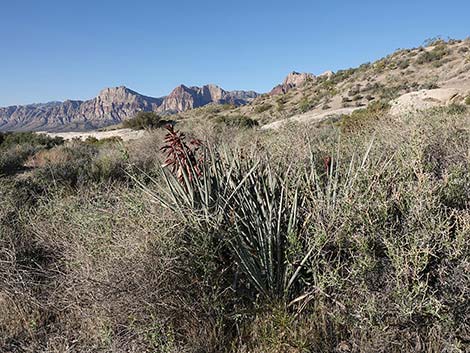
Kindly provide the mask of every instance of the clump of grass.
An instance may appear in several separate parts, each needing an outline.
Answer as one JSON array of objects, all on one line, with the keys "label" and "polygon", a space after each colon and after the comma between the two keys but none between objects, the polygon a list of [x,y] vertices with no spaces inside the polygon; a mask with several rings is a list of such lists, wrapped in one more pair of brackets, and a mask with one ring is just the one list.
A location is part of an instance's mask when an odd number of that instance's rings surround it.
[{"label": "clump of grass", "polygon": [[379,101],[374,101],[365,108],[356,110],[349,115],[343,115],[340,119],[338,124],[343,132],[348,133],[356,132],[360,132],[369,127],[373,126],[389,109],[389,105],[383,102]]},{"label": "clump of grass", "polygon": [[260,114],[269,110],[272,108],[272,105],[268,103],[267,103],[260,105],[255,108],[255,112],[256,114]]},{"label": "clump of grass", "polygon": [[166,122],[162,121],[162,119],[159,115],[154,112],[139,112],[135,117],[127,120],[122,121],[123,127],[133,129],[133,130],[152,129],[158,128],[164,125]]},{"label": "clump of grass", "polygon": [[447,47],[444,43],[438,43],[440,44],[436,44],[434,48],[430,51],[425,51],[421,54],[420,54],[416,60],[416,64],[422,65],[428,63],[437,63],[439,62],[449,53]]},{"label": "clump of grass", "polygon": [[243,115],[236,115],[232,116],[220,116],[215,119],[216,123],[221,124],[228,127],[239,128],[251,128],[255,127],[259,125],[258,121]]},{"label": "clump of grass", "polygon": [[12,175],[24,169],[27,159],[39,151],[47,150],[64,143],[63,139],[58,137],[54,138],[49,137],[46,135],[29,132],[21,132],[19,133],[0,133],[0,175]]}]

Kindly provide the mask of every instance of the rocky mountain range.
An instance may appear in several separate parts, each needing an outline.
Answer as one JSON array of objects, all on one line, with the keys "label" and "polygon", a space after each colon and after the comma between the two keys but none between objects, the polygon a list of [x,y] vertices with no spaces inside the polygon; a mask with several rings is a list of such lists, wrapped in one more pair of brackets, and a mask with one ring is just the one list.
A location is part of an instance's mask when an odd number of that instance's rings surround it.
[{"label": "rocky mountain range", "polygon": [[141,111],[152,111],[162,114],[176,113],[210,104],[229,104],[237,106],[245,104],[259,95],[253,91],[226,91],[215,85],[210,84],[200,87],[188,87],[181,85],[174,89],[168,96],[155,98],[142,95],[123,86],[103,89],[98,96],[90,100],[83,101],[75,100],[67,100],[63,102],[55,102],[0,108],[0,131],[77,131],[94,129],[119,123],[134,116]]}]

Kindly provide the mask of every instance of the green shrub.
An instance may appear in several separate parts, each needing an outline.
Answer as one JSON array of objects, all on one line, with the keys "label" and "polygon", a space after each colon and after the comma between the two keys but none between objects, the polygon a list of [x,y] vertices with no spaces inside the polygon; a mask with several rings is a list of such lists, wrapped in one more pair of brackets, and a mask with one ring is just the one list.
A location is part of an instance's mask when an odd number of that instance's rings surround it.
[{"label": "green shrub", "polygon": [[123,121],[123,127],[128,128],[135,130],[148,129],[153,129],[161,127],[164,124],[160,116],[153,112],[139,112],[134,118],[127,120]]},{"label": "green shrub", "polygon": [[65,146],[61,146],[51,150],[45,156],[39,156],[40,160],[37,167],[34,171],[34,177],[43,184],[57,183],[63,185],[75,187],[91,182],[113,181],[118,180],[124,181],[128,179],[126,171],[127,167],[125,157],[122,151],[113,147],[113,145],[103,145],[79,141],[75,141]]},{"label": "green shrub", "polygon": [[373,125],[379,118],[383,116],[385,112],[389,109],[389,105],[380,101],[376,101],[369,104],[366,108],[362,109],[358,109],[354,111],[349,115],[343,115],[339,121],[339,125],[342,131],[347,132],[359,132],[369,126]]},{"label": "green shrub", "polygon": [[434,63],[439,61],[445,57],[449,53],[447,47],[444,45],[437,45],[430,51],[425,51],[417,58],[416,62],[421,65],[427,63]]},{"label": "green shrub", "polygon": [[63,144],[64,140],[58,137],[52,138],[44,134],[39,134],[31,132],[22,132],[18,133],[0,133],[0,174],[13,174],[23,169],[26,160],[38,151],[52,148],[52,147]]},{"label": "green shrub", "polygon": [[406,60],[400,60],[398,63],[398,68],[402,69],[403,70],[407,69],[410,65],[410,63],[408,59],[404,59]]},{"label": "green shrub", "polygon": [[467,96],[465,99],[465,103],[466,105],[470,105],[470,96]]},{"label": "green shrub", "polygon": [[259,125],[258,121],[255,120],[243,115],[236,115],[232,116],[220,116],[215,119],[216,123],[221,124],[222,124],[229,127],[246,128],[251,128],[255,127]]},{"label": "green shrub", "polygon": [[31,146],[25,145],[17,145],[6,148],[2,148],[0,151],[0,175],[10,175],[22,170],[27,159],[30,156],[37,150]]},{"label": "green shrub", "polygon": [[299,104],[299,108],[302,113],[304,113],[311,109],[312,105],[308,99],[307,97],[303,97]]},{"label": "green shrub", "polygon": [[260,105],[255,107],[255,113],[260,114],[266,111],[267,111],[272,108],[272,105],[267,103]]},{"label": "green shrub", "polygon": [[51,148],[57,145],[63,144],[64,140],[60,137],[56,137],[52,138],[46,135],[32,132],[16,132],[12,133],[0,133],[0,148],[8,148],[17,145],[27,145],[36,148]]},{"label": "green shrub", "polygon": [[[0,352],[58,352],[73,351],[194,352],[461,352],[467,348],[470,232],[470,176],[468,168],[468,114],[450,114],[446,107],[415,114],[409,120],[381,117],[385,108],[369,108],[378,118],[365,121],[364,127],[344,136],[330,123],[319,126],[290,125],[271,132],[232,130],[219,146],[200,147],[195,163],[203,168],[197,177],[189,179],[194,164],[178,175],[167,168],[159,169],[152,182],[141,170],[133,169],[134,183],[113,183],[114,166],[129,168],[130,160],[120,156],[122,145],[95,146],[76,142],[40,152],[46,164],[67,166],[82,163],[92,176],[73,188],[48,173],[49,184],[41,183],[34,173],[0,179]],[[159,131],[127,144],[145,156],[159,149],[162,139]]]},{"label": "green shrub", "polygon": [[98,147],[100,147],[106,145],[114,144],[118,144],[123,142],[122,138],[118,136],[114,136],[106,138],[98,139],[97,138],[92,136],[88,136],[85,140],[84,143]]},{"label": "green shrub", "polygon": [[467,112],[467,106],[465,105],[454,103],[453,103],[445,107],[445,108],[448,114],[454,115],[457,114],[463,114]]}]

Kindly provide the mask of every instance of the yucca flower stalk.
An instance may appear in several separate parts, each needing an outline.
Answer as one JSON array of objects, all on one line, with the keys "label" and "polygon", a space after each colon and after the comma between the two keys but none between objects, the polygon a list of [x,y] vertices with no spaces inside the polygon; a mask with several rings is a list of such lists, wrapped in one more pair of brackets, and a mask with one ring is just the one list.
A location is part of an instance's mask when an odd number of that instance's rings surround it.
[{"label": "yucca flower stalk", "polygon": [[[332,210],[343,197],[347,197],[353,186],[359,170],[364,168],[372,143],[358,166],[354,157],[350,162],[346,175],[340,176],[339,146],[335,156],[330,157],[326,174],[326,184],[321,182],[315,164],[315,158],[313,154],[301,177],[296,178],[291,169],[284,166],[273,167],[268,157],[257,154],[248,155],[238,150],[229,150],[222,147],[218,148],[198,143],[196,150],[184,143],[184,135],[170,130],[165,141],[173,147],[166,146],[162,149],[168,153],[167,163],[161,169],[164,185],[154,180],[157,189],[153,190],[147,186],[141,185],[158,202],[176,212],[185,220],[210,236],[217,235],[221,241],[225,242],[236,260],[239,267],[260,295],[274,300],[295,301],[305,293],[302,287],[306,282],[303,269],[308,263],[313,251],[308,238],[302,233],[308,220],[304,205],[308,202],[321,202],[328,210]],[[301,239],[301,248],[296,261],[289,261],[287,254],[290,250],[289,238]]]}]

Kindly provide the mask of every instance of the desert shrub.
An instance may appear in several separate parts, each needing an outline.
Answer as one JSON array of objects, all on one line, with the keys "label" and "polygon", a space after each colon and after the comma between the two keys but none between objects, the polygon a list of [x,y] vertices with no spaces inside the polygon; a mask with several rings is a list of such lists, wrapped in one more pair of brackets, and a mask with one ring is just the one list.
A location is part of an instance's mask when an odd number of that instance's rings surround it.
[{"label": "desert shrub", "polygon": [[419,89],[427,89],[427,90],[431,89],[435,89],[439,88],[438,84],[435,82],[426,82],[420,85],[419,84]]},{"label": "desert shrub", "polygon": [[31,132],[17,132],[13,133],[0,133],[0,148],[5,149],[13,146],[20,145],[24,145],[31,146],[35,148],[51,148],[57,145],[63,144],[63,139],[59,137],[50,137],[44,134],[40,134]]},{"label": "desert shrub", "polygon": [[470,96],[468,96],[464,99],[466,100],[464,101],[466,105],[470,105]]},{"label": "desert shrub", "polygon": [[98,139],[97,138],[92,136],[88,136],[85,140],[84,143],[99,147],[105,145],[122,143],[123,142],[122,138],[118,136],[114,136],[106,138]]},{"label": "desert shrub", "polygon": [[252,128],[258,126],[258,122],[255,120],[243,115],[234,115],[232,116],[222,116],[218,117],[215,119],[216,123],[224,125],[229,127],[246,128]]},{"label": "desert shrub", "polygon": [[307,97],[303,97],[299,104],[299,108],[302,113],[304,113],[311,109],[312,105],[308,99]]},{"label": "desert shrub", "polygon": [[43,183],[56,183],[73,186],[83,183],[91,178],[90,167],[92,161],[98,153],[98,149],[92,146],[86,144],[80,141],[74,141],[74,142],[55,149],[44,155],[38,156],[39,160],[43,160],[39,168],[34,171],[35,177]]},{"label": "desert shrub", "polygon": [[272,105],[267,103],[265,103],[261,105],[255,107],[255,113],[260,114],[266,111],[267,111],[272,108]]},{"label": "desert shrub", "polygon": [[467,106],[465,105],[460,104],[456,103],[452,103],[446,107],[447,113],[452,115],[457,114],[463,114],[467,112]]},{"label": "desert shrub", "polygon": [[420,54],[416,60],[416,63],[420,65],[428,63],[433,63],[438,62],[442,59],[448,54],[448,50],[445,44],[438,44],[430,51],[425,51],[421,54]]},{"label": "desert shrub", "polygon": [[2,136],[0,140],[0,174],[13,174],[23,169],[28,158],[38,151],[49,149],[55,146],[63,144],[63,138],[51,138],[46,135],[33,133],[6,133],[4,134],[0,134]]},{"label": "desert shrub", "polygon": [[389,109],[389,105],[385,103],[380,101],[376,101],[369,104],[366,108],[353,111],[350,115],[343,115],[338,123],[340,127],[343,132],[357,132],[370,126],[376,123],[379,118],[383,116],[385,112]]},{"label": "desert shrub", "polygon": [[202,109],[208,113],[212,113],[213,114],[228,110],[230,110],[236,108],[236,106],[231,104],[210,104],[200,108]]},{"label": "desert shrub", "polygon": [[31,146],[18,145],[0,149],[0,175],[8,175],[13,174],[23,169],[25,163],[27,159],[30,155],[34,153],[35,149]]},{"label": "desert shrub", "polygon": [[403,70],[407,69],[410,65],[410,63],[408,59],[404,59],[406,60],[400,60],[398,63],[398,68],[402,69]]},{"label": "desert shrub", "polygon": [[127,174],[126,170],[132,167],[127,163],[125,152],[112,147],[98,147],[88,143],[77,141],[63,146],[57,147],[46,152],[42,152],[33,157],[30,162],[32,166],[37,167],[34,171],[34,177],[43,184],[60,184],[66,186],[76,187],[89,182],[118,181],[123,181],[127,180]]},{"label": "desert shrub", "polygon": [[136,130],[147,129],[152,129],[157,128],[162,126],[162,120],[160,116],[154,112],[139,112],[135,117],[127,120],[123,120],[123,127],[132,129]]}]

